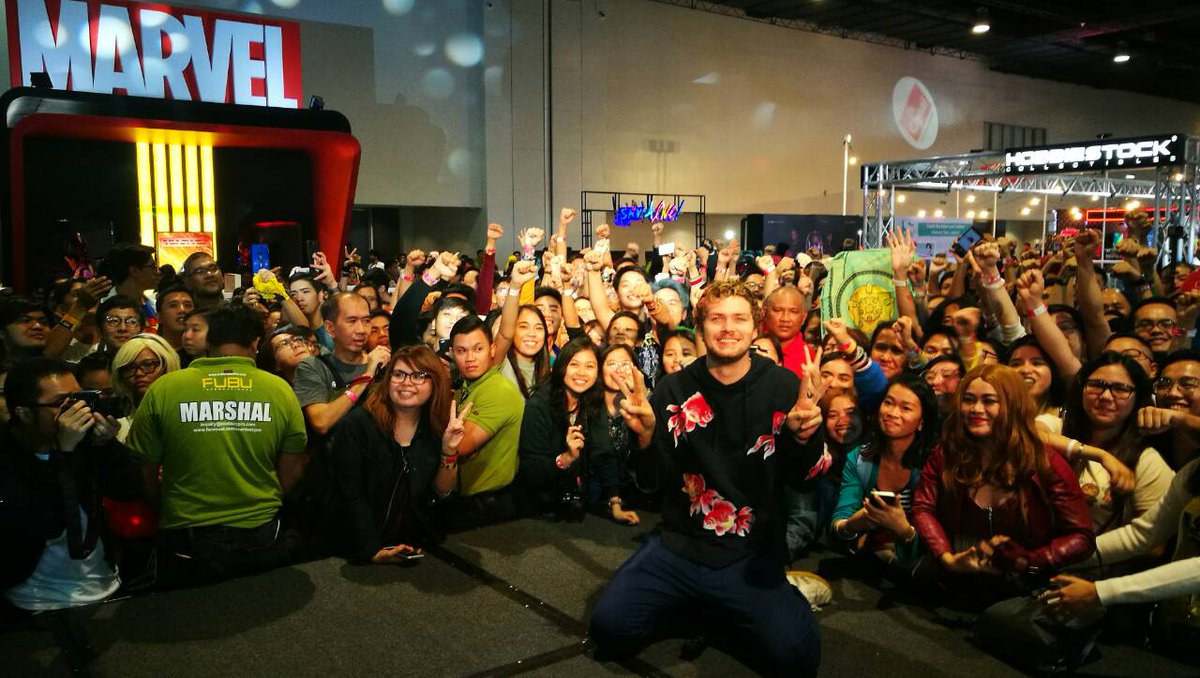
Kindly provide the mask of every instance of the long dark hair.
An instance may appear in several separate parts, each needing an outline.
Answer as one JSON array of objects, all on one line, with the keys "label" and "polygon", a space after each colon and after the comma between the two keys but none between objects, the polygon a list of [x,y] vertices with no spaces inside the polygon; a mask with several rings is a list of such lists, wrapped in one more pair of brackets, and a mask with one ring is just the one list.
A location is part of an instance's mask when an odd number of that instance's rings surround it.
[{"label": "long dark hair", "polygon": [[1038,405],[1060,407],[1065,403],[1067,388],[1066,381],[1060,376],[1058,368],[1049,355],[1034,336],[1027,335],[1015,341],[1008,348],[1005,364],[1010,361],[1017,350],[1026,347],[1033,347],[1041,354],[1051,372],[1051,383],[1043,398],[1043,402]]},{"label": "long dark hair", "polygon": [[565,429],[569,421],[568,404],[565,383],[566,370],[572,359],[581,352],[591,352],[596,359],[597,365],[597,376],[595,382],[586,392],[579,394],[576,422],[588,430],[589,423],[607,416],[603,399],[602,366],[597,348],[588,338],[578,338],[572,340],[562,347],[555,361],[549,378],[544,387],[548,390],[547,395],[552,407],[553,415],[560,427]]},{"label": "long dark hair", "polygon": [[536,306],[527,304],[519,307],[518,311],[517,324],[519,325],[521,313],[530,312],[535,314],[543,329],[544,339],[541,347],[534,359],[534,384],[527,384],[519,364],[520,359],[516,347],[515,328],[513,340],[509,347],[506,357],[515,376],[518,388],[526,398],[541,384],[545,382],[550,373],[550,364],[548,344],[550,338],[544,316]]},{"label": "long dark hair", "polygon": [[1080,370],[1077,376],[1066,405],[1063,427],[1063,435],[1077,439],[1087,439],[1092,426],[1083,407],[1083,391],[1086,380],[1100,368],[1117,364],[1126,370],[1135,388],[1134,405],[1113,443],[1108,444],[1108,450],[1130,469],[1134,468],[1145,446],[1137,426],[1137,413],[1141,408],[1152,405],[1152,384],[1141,365],[1132,359],[1112,351],[1104,351]]},{"label": "long dark hair", "polygon": [[[893,388],[901,387],[913,393],[917,397],[921,407],[921,425],[916,432],[912,441],[902,456],[901,463],[904,468],[911,469],[920,468],[939,437],[938,424],[938,407],[935,393],[922,377],[902,372],[891,379],[884,393],[884,398]],[[890,444],[890,440],[885,436],[877,418],[871,436],[871,443],[865,446],[859,455],[864,459],[875,460]]]}]

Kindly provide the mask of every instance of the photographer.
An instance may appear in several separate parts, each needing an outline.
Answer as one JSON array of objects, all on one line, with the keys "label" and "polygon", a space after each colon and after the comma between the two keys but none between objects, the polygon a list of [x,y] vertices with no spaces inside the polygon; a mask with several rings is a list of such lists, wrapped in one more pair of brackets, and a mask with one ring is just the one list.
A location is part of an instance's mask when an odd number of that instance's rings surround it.
[{"label": "photographer", "polygon": [[[113,440],[118,428],[116,418],[99,413],[105,403],[80,394],[79,385],[67,362],[36,356],[17,365],[7,374],[6,394],[13,418],[0,434],[0,539],[6,556],[0,560],[0,585],[9,604],[26,611],[64,610],[101,601],[113,594],[121,584],[100,536],[105,522],[101,500],[106,497],[122,500],[137,499],[141,486],[141,465]],[[86,670],[86,644],[80,619],[72,614],[40,616],[63,647],[73,670]]]}]

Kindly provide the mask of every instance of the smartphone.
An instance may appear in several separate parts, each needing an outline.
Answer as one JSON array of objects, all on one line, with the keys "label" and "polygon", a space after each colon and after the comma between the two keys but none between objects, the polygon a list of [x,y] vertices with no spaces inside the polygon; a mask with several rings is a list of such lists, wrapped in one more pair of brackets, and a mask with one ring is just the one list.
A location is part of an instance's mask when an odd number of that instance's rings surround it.
[{"label": "smartphone", "polygon": [[675,251],[675,243],[671,242],[669,243],[665,243],[657,247],[657,251],[660,256],[666,256],[673,255]]},{"label": "smartphone", "polygon": [[265,269],[270,269],[270,264],[269,245],[265,244],[252,244],[250,247],[251,254],[252,270],[255,272]]},{"label": "smartphone", "polygon": [[305,262],[311,262],[314,254],[320,251],[320,249],[318,241],[309,239],[305,241]]},{"label": "smartphone", "polygon": [[897,496],[895,492],[874,490],[872,492],[873,496],[879,499],[883,503],[894,503]]},{"label": "smartphone", "polygon": [[[414,560],[422,558],[425,556],[425,552],[413,550],[413,547],[409,546],[408,545],[407,550],[402,551],[396,555],[406,560]],[[396,545],[382,547],[385,549],[394,549],[402,546],[398,544]]]},{"label": "smartphone", "polygon": [[970,228],[962,234],[953,246],[956,255],[962,257],[971,247],[982,239],[982,235],[973,228]]}]

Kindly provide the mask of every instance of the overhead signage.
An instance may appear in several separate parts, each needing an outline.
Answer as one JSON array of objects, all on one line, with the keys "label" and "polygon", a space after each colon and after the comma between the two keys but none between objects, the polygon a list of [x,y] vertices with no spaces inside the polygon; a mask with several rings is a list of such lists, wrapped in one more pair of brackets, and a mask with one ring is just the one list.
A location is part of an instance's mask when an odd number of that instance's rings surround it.
[{"label": "overhead signage", "polygon": [[939,119],[937,109],[932,95],[922,82],[914,78],[905,76],[899,79],[893,88],[892,103],[893,119],[902,138],[910,145],[919,150],[927,149],[935,142],[939,129]]},{"label": "overhead signage", "polygon": [[677,220],[685,202],[681,199],[678,203],[668,204],[661,200],[656,204],[652,204],[649,200],[641,203],[631,202],[624,205],[618,205],[614,195],[613,202],[614,219],[613,223],[618,226],[627,226],[636,221],[649,220],[657,222],[671,222]]},{"label": "overhead signage", "polygon": [[266,17],[236,15],[125,0],[7,0],[10,73],[13,86],[30,86],[32,73],[47,73],[54,88],[63,90],[298,109],[302,98],[299,24]]},{"label": "overhead signage", "polygon": [[1184,135],[1172,134],[1150,137],[1099,141],[1092,143],[1065,144],[1021,149],[1008,149],[1005,153],[1005,174],[1028,174],[1065,171],[1082,171],[1112,169],[1130,169],[1144,167],[1154,167],[1179,163],[1183,157]]}]

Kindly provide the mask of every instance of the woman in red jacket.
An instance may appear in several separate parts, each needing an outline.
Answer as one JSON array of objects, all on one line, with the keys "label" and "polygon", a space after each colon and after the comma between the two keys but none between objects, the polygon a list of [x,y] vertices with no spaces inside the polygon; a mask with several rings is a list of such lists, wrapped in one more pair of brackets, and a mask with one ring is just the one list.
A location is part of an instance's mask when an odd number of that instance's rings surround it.
[{"label": "woman in red jacket", "polygon": [[960,600],[968,597],[984,604],[1022,593],[1041,584],[1062,568],[1087,558],[1095,547],[1089,512],[1075,475],[1063,457],[1045,450],[1033,423],[1038,411],[1021,377],[1010,367],[991,364],[975,368],[960,382],[956,404],[943,429],[941,445],[932,453],[922,471],[912,506],[917,529],[946,576],[941,578]]}]

